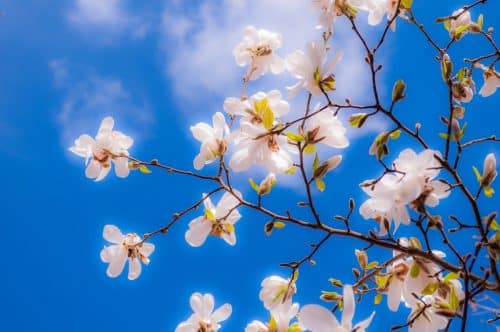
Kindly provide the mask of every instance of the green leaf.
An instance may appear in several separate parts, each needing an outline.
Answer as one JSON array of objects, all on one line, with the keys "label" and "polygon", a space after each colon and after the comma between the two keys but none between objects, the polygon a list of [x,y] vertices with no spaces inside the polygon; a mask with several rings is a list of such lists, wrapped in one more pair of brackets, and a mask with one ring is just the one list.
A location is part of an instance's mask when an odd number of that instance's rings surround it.
[{"label": "green leaf", "polygon": [[448,273],[444,278],[443,281],[447,282],[448,281],[454,280],[458,278],[458,274],[454,272],[452,272]]},{"label": "green leaf", "polygon": [[437,289],[438,289],[439,285],[439,283],[429,283],[422,291],[421,293],[424,295],[430,295],[434,294]]},{"label": "green leaf", "polygon": [[497,222],[496,220],[493,220],[490,225],[490,228],[495,231],[500,231],[500,226]]},{"label": "green leaf", "polygon": [[460,301],[459,300],[454,287],[451,287],[449,305],[450,303],[451,308],[456,311],[457,309],[458,311]]},{"label": "green leaf", "polygon": [[321,79],[320,74],[320,69],[317,67],[314,72],[313,75],[313,79],[318,83],[319,83]]},{"label": "green leaf", "polygon": [[389,280],[389,275],[383,275],[385,276],[380,275],[376,275],[378,276],[375,276],[375,282],[379,288],[383,288],[382,289],[386,287],[387,283]]},{"label": "green leaf", "polygon": [[482,177],[480,172],[474,165],[472,168],[478,182],[480,183],[482,181]]},{"label": "green leaf", "polygon": [[373,261],[369,263],[368,263],[366,267],[367,270],[373,269],[377,267],[379,264],[379,262],[377,261]]},{"label": "green leaf", "polygon": [[315,172],[319,165],[319,157],[317,153],[316,152],[312,167],[312,171]]},{"label": "green leaf", "polygon": [[449,31],[450,31],[451,25],[451,24],[450,20],[445,20],[443,23],[446,30]]},{"label": "green leaf", "polygon": [[274,228],[279,229],[280,229],[284,228],[286,224],[283,222],[279,221],[275,221],[274,224]]},{"label": "green leaf", "polygon": [[315,182],[317,189],[321,191],[322,193],[326,188],[325,182],[321,179],[316,179]]},{"label": "green leaf", "polygon": [[444,133],[438,133],[438,136],[441,138],[446,139],[450,139],[450,136],[448,134]]},{"label": "green leaf", "polygon": [[263,116],[263,123],[264,127],[268,130],[272,128],[274,121],[274,114],[270,107],[266,107]]},{"label": "green leaf", "polygon": [[290,132],[285,133],[285,134],[289,140],[293,141],[294,142],[298,142],[303,141],[306,139],[301,135],[296,133]]},{"label": "green leaf", "polygon": [[307,144],[304,148],[304,153],[309,154],[311,154],[315,152],[316,150],[316,148],[314,144]]},{"label": "green leaf", "polygon": [[380,304],[382,300],[382,294],[377,294],[374,299],[374,304]]},{"label": "green leaf", "polygon": [[290,168],[286,171],[285,170],[285,174],[291,175],[295,174],[296,170],[294,166],[293,166]]},{"label": "green leaf", "polygon": [[466,68],[461,68],[457,74],[457,78],[460,82],[461,81],[465,78],[467,70]]},{"label": "green leaf", "polygon": [[349,117],[349,122],[352,127],[361,128],[368,117],[368,114],[366,113],[356,113],[358,114],[354,114]]},{"label": "green leaf", "polygon": [[484,19],[483,14],[480,14],[477,21],[477,24],[480,28],[482,31],[484,24]]},{"label": "green leaf", "polygon": [[259,184],[258,186],[252,178],[249,179],[249,183],[251,187],[251,188],[257,192],[261,191],[260,190]]},{"label": "green leaf", "polygon": [[209,219],[211,221],[215,221],[216,219],[214,213],[209,209],[205,209],[204,213],[207,219]]},{"label": "green leaf", "polygon": [[296,322],[294,323],[288,327],[288,328],[287,332],[302,332],[302,330],[299,324],[299,323]]},{"label": "green leaf", "polygon": [[453,65],[451,61],[449,56],[446,54],[445,53],[441,62],[441,69],[442,77],[443,81],[447,82],[451,75],[453,70]]},{"label": "green leaf", "polygon": [[484,194],[487,198],[491,198],[494,194],[495,192],[493,188],[491,187],[485,187],[484,190]]},{"label": "green leaf", "polygon": [[271,331],[277,331],[278,325],[277,327],[277,323],[273,316],[271,316],[268,324]]},{"label": "green leaf", "polygon": [[411,9],[412,3],[413,5],[413,0],[401,0],[401,4],[400,6],[405,9]]},{"label": "green leaf", "polygon": [[419,277],[418,276],[420,272],[420,266],[416,263],[414,263],[411,268],[410,271],[410,276],[413,278]]},{"label": "green leaf", "polygon": [[397,130],[391,132],[390,137],[391,139],[395,140],[399,138],[401,134],[401,132],[398,128]]},{"label": "green leaf", "polygon": [[139,167],[140,172],[144,174],[148,174],[152,173],[151,171],[146,165],[142,164]]}]

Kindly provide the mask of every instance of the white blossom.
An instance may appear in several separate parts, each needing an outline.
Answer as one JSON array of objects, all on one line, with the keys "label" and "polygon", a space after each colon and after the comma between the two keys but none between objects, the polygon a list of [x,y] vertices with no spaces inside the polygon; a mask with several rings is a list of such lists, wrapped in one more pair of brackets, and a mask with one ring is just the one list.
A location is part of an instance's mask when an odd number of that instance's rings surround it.
[{"label": "white blossom", "polygon": [[360,206],[360,214],[366,219],[374,219],[381,224],[380,234],[386,234],[388,230],[386,227],[384,220],[388,220],[389,226],[393,220],[395,225],[394,233],[401,223],[408,225],[411,219],[407,209],[408,204],[417,211],[421,209],[423,204],[432,207],[436,207],[440,199],[448,197],[450,193],[450,186],[442,181],[432,181],[439,173],[440,162],[435,158],[440,156],[439,152],[432,150],[425,150],[419,154],[410,149],[404,149],[393,163],[395,172],[387,174],[377,181],[372,180],[368,180],[362,183],[361,187],[371,197]]},{"label": "white blossom", "polygon": [[445,317],[436,313],[436,308],[432,305],[435,299],[431,296],[424,296],[421,300],[416,302],[414,307],[412,307],[412,311],[409,316],[408,320],[414,319],[413,323],[409,325],[408,332],[436,332],[445,328],[448,322],[448,318]]},{"label": "white blossom", "polygon": [[314,96],[322,95],[322,91],[327,92],[336,89],[335,77],[331,72],[336,64],[342,59],[343,53],[341,49],[326,63],[326,58],[327,48],[325,42],[320,42],[312,42],[307,44],[305,51],[298,50],[288,55],[285,60],[285,67],[295,78],[299,80],[295,85],[287,88],[291,97],[295,96],[301,88],[304,88]]},{"label": "white blossom", "polygon": [[123,270],[127,260],[129,264],[128,279],[131,280],[135,280],[140,276],[142,268],[141,262],[147,265],[150,262],[149,257],[153,252],[155,248],[153,244],[145,242],[135,233],[122,234],[119,228],[113,225],[106,225],[104,228],[103,235],[104,239],[113,244],[113,245],[102,248],[100,255],[102,261],[109,264],[107,271],[107,275],[112,278],[119,276]]},{"label": "white blossom", "polygon": [[345,137],[346,130],[341,121],[333,113],[329,107],[324,110],[319,112],[308,119],[306,123],[305,134],[309,142],[324,144],[334,148],[344,148],[348,146],[349,142],[346,136]]},{"label": "white blossom", "polygon": [[352,321],[355,310],[355,302],[353,288],[349,285],[345,285],[343,291],[343,310],[340,324],[330,310],[318,305],[309,305],[303,306],[299,313],[299,322],[304,328],[309,330],[312,332],[350,332],[354,331],[359,332],[364,332],[371,322],[375,313],[374,311],[368,318],[353,326]]},{"label": "white blossom", "polygon": [[203,245],[207,237],[211,234],[222,239],[230,245],[236,245],[235,223],[241,218],[241,215],[236,208],[239,204],[239,200],[234,195],[241,197],[241,193],[235,190],[234,189],[234,194],[229,192],[225,192],[218,204],[214,206],[210,198],[203,194],[204,199],[203,201],[205,209],[204,215],[196,218],[189,223],[189,228],[185,234],[185,239],[191,246],[196,247]]},{"label": "white blossom", "polygon": [[[259,92],[251,96],[250,98],[243,100],[233,97],[226,98],[224,102],[224,110],[229,114],[233,116],[242,116],[242,121],[246,121],[255,124],[262,124],[270,118],[272,120],[280,118],[287,114],[289,112],[290,106],[287,101],[283,100],[280,91],[276,90],[272,90],[267,93]],[[272,122],[268,124],[272,125]]]},{"label": "white blossom", "polygon": [[246,325],[245,332],[273,332],[269,327],[268,325],[260,321],[256,320],[255,320]]},{"label": "white blossom", "polygon": [[251,80],[255,80],[269,71],[275,74],[281,73],[284,69],[284,64],[283,59],[278,56],[275,52],[282,44],[282,38],[280,34],[261,29],[257,30],[254,26],[249,25],[245,29],[243,39],[233,50],[233,54],[235,58],[236,62],[239,66],[251,66],[250,71],[251,74],[249,78]]},{"label": "white blossom", "polygon": [[118,131],[113,131],[114,121],[112,117],[105,117],[102,121],[95,139],[86,134],[80,136],[69,150],[77,155],[84,158],[87,165],[85,172],[86,177],[99,181],[105,178],[110,171],[112,162],[115,164],[115,172],[118,177],[127,177],[129,173],[128,160],[128,149],[133,145],[133,139]]},{"label": "white blossom", "polygon": [[190,130],[195,138],[202,143],[201,145],[199,154],[194,158],[194,167],[198,170],[204,167],[204,165],[212,163],[217,157],[223,155],[226,151],[227,147],[227,143],[223,137],[229,135],[229,129],[225,121],[224,115],[218,111],[212,118],[213,127],[205,123],[199,123],[191,127]]},{"label": "white blossom", "polygon": [[272,311],[281,306],[291,306],[292,296],[296,291],[296,286],[294,281],[291,282],[290,279],[285,279],[281,277],[273,275],[264,279],[261,284],[261,290],[259,294],[259,298],[263,303],[265,308]]},{"label": "white blossom", "polygon": [[499,89],[500,85],[500,74],[493,69],[493,68],[488,67],[481,64],[476,64],[476,67],[482,68],[483,72],[484,83],[479,92],[480,96],[487,97],[495,93],[498,87]]},{"label": "white blossom", "polygon": [[176,328],[175,332],[197,332],[201,331],[212,332],[217,332],[221,327],[219,323],[224,321],[231,315],[232,311],[231,305],[226,303],[214,311],[214,299],[213,295],[208,293],[203,295],[199,293],[194,293],[190,299],[190,305],[194,313],[189,318],[189,319],[179,324]]},{"label": "white blossom", "polygon": [[464,8],[461,8],[454,11],[451,16],[458,16],[457,18],[449,20],[449,32],[451,37],[454,38],[460,39],[468,29],[473,23],[470,12],[468,10],[464,12]]}]

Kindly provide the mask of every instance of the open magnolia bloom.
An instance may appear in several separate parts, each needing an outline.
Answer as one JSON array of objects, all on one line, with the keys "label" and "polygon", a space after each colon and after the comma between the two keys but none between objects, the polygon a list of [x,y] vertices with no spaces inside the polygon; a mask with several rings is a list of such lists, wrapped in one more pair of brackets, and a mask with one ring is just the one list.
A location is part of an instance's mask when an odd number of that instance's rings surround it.
[{"label": "open magnolia bloom", "polygon": [[304,135],[309,143],[310,144],[322,143],[334,148],[344,148],[348,146],[349,142],[346,136],[345,137],[346,130],[341,121],[333,113],[329,107],[324,110],[319,112],[311,117],[307,120]]},{"label": "open magnolia bloom", "polygon": [[314,332],[350,332],[354,331],[359,332],[364,332],[371,322],[375,313],[374,311],[368,318],[353,326],[352,321],[355,310],[355,302],[353,288],[349,285],[345,285],[343,291],[343,308],[341,321],[340,324],[331,311],[319,305],[309,305],[303,306],[299,313],[299,323],[307,330]]},{"label": "open magnolia bloom", "polygon": [[286,69],[299,81],[291,87],[287,87],[290,97],[297,95],[301,88],[305,88],[310,93],[314,96],[320,95],[324,92],[335,90],[336,86],[335,76],[331,72],[335,66],[342,58],[343,53],[340,49],[327,63],[326,60],[327,47],[323,41],[318,42],[307,43],[305,52],[300,49],[288,55],[285,60]]},{"label": "open magnolia bloom", "polygon": [[253,124],[249,122],[242,122],[238,132],[234,132],[238,135],[234,137],[235,150],[229,162],[231,169],[236,172],[244,171],[250,168],[254,164],[258,164],[264,166],[269,172],[278,173],[283,173],[289,170],[294,165],[289,152],[295,151],[293,146],[289,144],[287,137],[283,135],[271,133],[261,124]]},{"label": "open magnolia bloom", "polygon": [[235,58],[236,62],[239,66],[251,66],[250,71],[251,74],[249,78],[251,80],[255,80],[269,71],[275,74],[281,73],[284,69],[284,60],[274,53],[276,50],[282,46],[282,38],[280,34],[261,29],[257,30],[254,26],[249,25],[245,29],[243,39],[233,50],[233,54]]},{"label": "open magnolia bloom", "polygon": [[69,150],[79,156],[84,158],[87,165],[85,172],[86,177],[99,181],[105,178],[110,171],[112,162],[115,164],[115,172],[118,177],[127,177],[129,173],[128,160],[128,149],[133,145],[133,139],[118,131],[113,131],[114,121],[112,117],[105,117],[102,121],[95,139],[85,133],[75,140],[74,145]]},{"label": "open magnolia bloom", "polygon": [[276,90],[272,90],[267,93],[259,92],[244,100],[233,97],[226,98],[224,102],[224,110],[229,114],[233,116],[241,116],[243,121],[249,122],[253,124],[262,124],[268,129],[270,129],[274,123],[274,120],[282,117],[289,112],[290,106],[287,101],[283,100],[280,91]]},{"label": "open magnolia bloom", "polygon": [[297,323],[290,324],[290,322],[297,314],[299,307],[298,303],[292,304],[288,302],[284,305],[280,305],[271,311],[271,317],[269,323],[264,323],[260,321],[255,320],[248,324],[246,328],[245,327],[245,332],[300,332],[302,331]]},{"label": "open magnolia bloom", "polygon": [[482,65],[484,64],[477,63],[475,66],[482,69],[483,73],[484,83],[479,92],[480,96],[486,97],[490,96],[495,93],[500,86],[500,74],[492,68]]},{"label": "open magnolia bloom", "polygon": [[424,296],[421,300],[416,302],[408,318],[408,321],[414,320],[409,326],[408,332],[436,332],[445,328],[448,322],[448,318],[438,313],[438,309],[433,305],[435,301],[432,296]]},{"label": "open magnolia bloom", "polygon": [[208,293],[203,295],[199,293],[194,293],[190,299],[190,305],[194,313],[189,318],[189,319],[179,324],[174,332],[217,332],[221,327],[219,323],[227,319],[232,314],[232,308],[230,304],[226,303],[214,311],[214,299],[213,295]]},{"label": "open magnolia bloom", "polygon": [[134,280],[140,276],[142,268],[141,262],[147,265],[150,262],[149,257],[153,252],[155,248],[153,244],[145,242],[135,233],[122,234],[118,227],[111,225],[105,225],[102,237],[114,245],[104,247],[99,255],[104,263],[109,263],[107,270],[107,275],[112,278],[118,277],[122,272],[127,261],[129,262],[128,280]]},{"label": "open magnolia bloom", "polygon": [[[401,223],[408,225],[411,219],[407,209],[407,204],[411,204],[412,208],[418,211],[422,210],[424,205],[434,207],[438,205],[440,199],[448,197],[450,193],[450,186],[444,182],[432,180],[439,174],[440,162],[435,158],[440,156],[439,152],[432,150],[425,150],[419,154],[410,149],[404,149],[393,163],[396,172],[392,173],[386,174],[378,181],[370,180],[365,181],[360,185],[363,189],[371,198],[363,203],[360,208],[360,214],[366,219],[374,219],[381,224],[380,234],[383,235],[387,233],[387,227],[393,220],[395,225],[394,233]],[[387,226],[384,220],[387,220]]]},{"label": "open magnolia bloom", "polygon": [[[185,239],[191,246],[196,247],[202,246],[209,234],[211,234],[222,239],[231,245],[236,245],[236,239],[234,224],[242,217],[236,208],[239,204],[239,200],[231,193],[225,192],[218,204],[214,206],[210,198],[205,196],[203,201],[205,209],[204,215],[196,218],[189,223],[189,228],[185,235]],[[234,194],[241,197],[241,193],[235,190]]]},{"label": "open magnolia bloom", "polygon": [[464,12],[464,8],[461,8],[454,11],[451,16],[459,16],[454,19],[450,19],[448,23],[449,25],[448,29],[451,37],[456,39],[460,39],[469,29],[470,26],[475,23],[472,20],[470,12],[468,10]]},{"label": "open magnolia bloom", "polygon": [[261,290],[259,294],[259,298],[263,303],[265,308],[271,311],[281,306],[290,306],[292,301],[292,297],[296,292],[296,286],[294,281],[290,281],[290,279],[285,279],[279,276],[274,275],[264,279],[261,284]]},{"label": "open magnolia bloom", "polygon": [[223,155],[227,149],[227,144],[223,136],[229,135],[229,129],[225,121],[224,115],[218,111],[212,118],[213,127],[205,123],[199,123],[191,127],[190,130],[195,138],[202,143],[201,145],[199,154],[194,158],[194,167],[198,170],[202,169],[204,165],[212,163],[217,157]]}]

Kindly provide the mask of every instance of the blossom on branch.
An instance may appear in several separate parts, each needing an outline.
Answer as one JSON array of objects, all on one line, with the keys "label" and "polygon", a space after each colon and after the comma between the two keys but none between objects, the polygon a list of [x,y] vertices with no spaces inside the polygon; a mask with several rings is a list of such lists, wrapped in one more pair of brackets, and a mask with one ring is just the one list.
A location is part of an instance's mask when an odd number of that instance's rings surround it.
[{"label": "blossom on branch", "polygon": [[214,299],[213,295],[208,293],[203,295],[199,293],[193,293],[190,299],[190,305],[193,311],[193,313],[188,320],[180,323],[176,328],[175,332],[217,332],[221,326],[219,323],[224,321],[232,314],[232,306],[227,303],[223,305],[214,311]]},{"label": "blossom on branch", "polygon": [[364,332],[371,322],[375,313],[374,311],[368,318],[353,326],[352,321],[355,310],[355,302],[353,288],[349,285],[345,285],[343,289],[343,308],[341,322],[339,322],[330,310],[318,305],[306,305],[302,307],[299,313],[299,322],[304,328],[313,332],[349,332],[353,331],[360,332]]},{"label": "blossom on branch", "polygon": [[[336,115],[332,112],[330,108],[326,108],[309,118],[306,123],[306,127],[304,130],[304,135],[308,143],[311,144],[321,143],[334,148],[345,148],[350,144],[346,136],[346,129]],[[314,112],[318,111],[317,107]]]},{"label": "blossom on branch", "polygon": [[235,190],[234,194],[229,192],[225,192],[218,204],[214,206],[210,198],[204,194],[204,198],[203,203],[205,208],[204,215],[196,218],[189,223],[189,228],[185,234],[185,239],[191,246],[196,247],[203,245],[207,237],[211,234],[219,238],[221,238],[230,245],[236,245],[235,223],[241,218],[241,215],[236,208],[240,203],[238,199],[235,196],[241,197],[241,193]]},{"label": "blossom on branch", "polygon": [[109,264],[106,272],[109,277],[114,278],[120,275],[127,261],[129,262],[128,280],[134,280],[140,276],[142,268],[141,262],[147,265],[150,263],[149,257],[153,252],[155,248],[153,244],[145,242],[135,233],[122,234],[118,227],[111,225],[105,225],[102,237],[114,245],[104,247],[101,251],[100,256],[102,261]]},{"label": "blossom on branch", "polygon": [[191,127],[190,130],[195,138],[202,143],[201,145],[199,154],[194,158],[194,167],[198,170],[202,169],[204,165],[212,163],[216,158],[223,155],[227,149],[227,141],[223,138],[229,134],[229,129],[225,121],[224,115],[218,111],[212,118],[213,127],[205,123],[199,123]]},{"label": "blossom on branch", "polygon": [[280,34],[261,29],[257,30],[254,26],[249,25],[245,29],[243,39],[233,50],[233,54],[235,58],[236,62],[239,66],[250,66],[248,79],[255,80],[269,71],[269,70],[276,75],[284,71],[284,63],[282,58],[275,54],[276,50],[282,46],[282,38]]},{"label": "blossom on branch", "polygon": [[327,63],[327,45],[323,41],[319,42],[312,42],[307,44],[305,51],[298,50],[288,55],[285,60],[285,68],[299,81],[292,86],[288,87],[290,97],[297,95],[301,88],[305,88],[310,93],[314,96],[320,95],[324,92],[328,92],[336,89],[336,84],[335,77],[331,72],[335,66],[343,58],[343,51],[339,50]]},{"label": "blossom on branch", "polygon": [[85,172],[86,177],[99,181],[105,178],[110,171],[112,162],[115,164],[115,172],[117,176],[123,178],[129,175],[128,158],[129,154],[127,150],[133,145],[133,139],[118,131],[113,131],[114,121],[112,117],[105,117],[102,121],[95,139],[85,133],[75,140],[74,145],[69,150],[75,154],[84,158],[87,166]]},{"label": "blossom on branch", "polygon": [[296,293],[296,289],[295,280],[285,279],[281,277],[273,275],[264,279],[261,284],[261,290],[259,294],[259,298],[263,303],[265,308],[271,311],[281,306],[290,306],[292,301],[292,295]]},{"label": "blossom on branch", "polygon": [[483,70],[484,83],[479,92],[480,96],[486,97],[490,96],[495,93],[500,86],[500,74],[493,69],[495,68],[488,67],[481,64],[476,64],[475,66]]}]

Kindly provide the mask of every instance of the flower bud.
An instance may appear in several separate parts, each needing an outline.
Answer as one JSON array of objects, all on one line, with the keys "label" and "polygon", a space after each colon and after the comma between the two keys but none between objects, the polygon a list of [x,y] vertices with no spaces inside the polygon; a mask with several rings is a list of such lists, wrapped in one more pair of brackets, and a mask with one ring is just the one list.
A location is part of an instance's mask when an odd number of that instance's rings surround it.
[{"label": "flower bud", "polygon": [[481,184],[485,187],[489,187],[496,177],[497,176],[495,155],[493,153],[489,153],[491,154],[488,154],[484,161],[483,170],[483,174],[481,180]]},{"label": "flower bud", "polygon": [[272,188],[276,183],[277,181],[276,177],[274,173],[271,173],[260,183],[259,188],[258,195],[261,196],[267,194],[271,192]]},{"label": "flower bud", "polygon": [[392,97],[392,101],[395,102],[396,102],[404,98],[405,96],[406,85],[404,81],[402,80],[398,80],[395,84],[393,88]]},{"label": "flower bud", "polygon": [[328,172],[336,168],[340,163],[342,159],[342,155],[336,155],[321,163],[316,169],[313,174],[313,178],[316,179],[320,179],[325,176]]},{"label": "flower bud", "polygon": [[368,258],[366,252],[366,251],[357,250],[356,248],[355,252],[358,262],[360,266],[363,270],[365,269],[368,263]]},{"label": "flower bud", "polygon": [[441,64],[442,77],[445,82],[449,79],[453,70],[453,65],[448,54],[444,54]]}]

